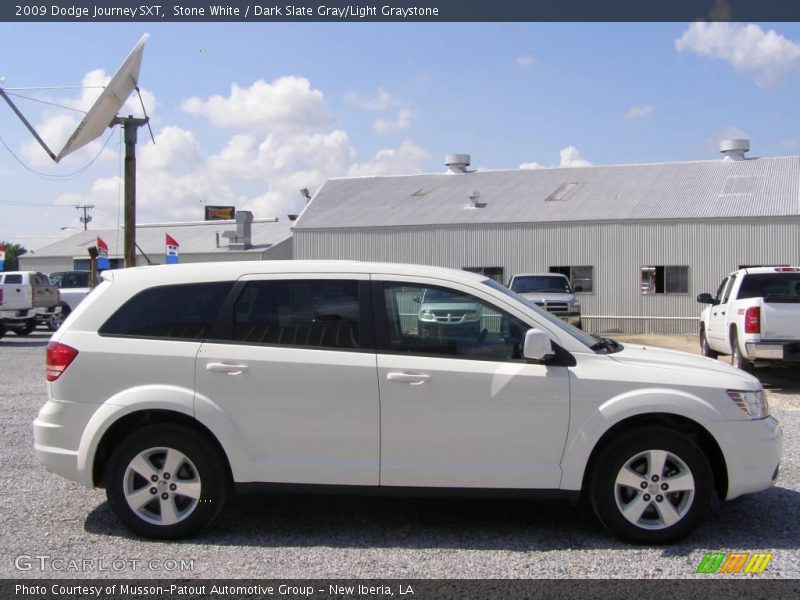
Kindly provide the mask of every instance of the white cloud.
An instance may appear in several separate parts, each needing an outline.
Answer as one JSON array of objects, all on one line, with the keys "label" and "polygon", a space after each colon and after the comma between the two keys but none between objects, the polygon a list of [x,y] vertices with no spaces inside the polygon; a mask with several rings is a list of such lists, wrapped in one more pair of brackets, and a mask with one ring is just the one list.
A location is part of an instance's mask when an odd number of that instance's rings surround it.
[{"label": "white cloud", "polygon": [[395,175],[419,173],[424,163],[429,157],[427,152],[409,140],[405,140],[398,149],[382,149],[367,161],[353,165],[349,168],[348,175],[353,176],[378,176]]},{"label": "white cloud", "polygon": [[[204,151],[201,142],[192,132],[176,126],[164,126],[157,131],[156,144],[140,145],[137,184],[137,219],[142,222],[202,219],[203,204],[230,204],[253,211],[257,217],[279,216],[299,212],[305,203],[299,192],[300,188],[318,189],[328,178],[352,175],[385,175],[420,172],[429,155],[411,141],[404,141],[399,147],[380,150],[369,159],[359,162],[351,140],[344,130],[331,127],[334,121],[321,91],[313,89],[307,80],[297,77],[284,77],[270,84],[259,81],[246,89],[234,85],[229,97],[213,96],[205,100],[193,98],[184,102],[186,112],[206,117],[215,128],[246,127],[247,132],[234,132],[225,144],[211,152]],[[120,176],[96,179],[88,193],[61,197],[61,202],[94,204],[96,208],[94,226],[116,226],[122,188]],[[386,131],[408,127],[412,119],[411,110],[401,107],[396,118],[390,121]]]},{"label": "white cloud", "polygon": [[228,97],[215,95],[205,100],[193,96],[183,102],[182,109],[189,114],[205,117],[216,127],[263,132],[307,132],[329,127],[333,121],[321,91],[312,88],[308,80],[301,77],[287,76],[278,79],[271,83],[258,80],[249,87],[244,88],[234,83]]},{"label": "white cloud", "polygon": [[202,160],[199,143],[191,132],[175,126],[169,126],[162,129],[155,138],[155,144],[147,143],[140,146],[138,154],[140,161],[139,165],[147,172],[160,171],[174,171],[198,168]]},{"label": "white cloud", "polygon": [[406,129],[412,124],[413,116],[412,111],[406,108],[402,108],[398,112],[397,116],[394,120],[390,120],[381,118],[376,120],[373,125],[374,130],[378,133],[382,134],[394,131]]},{"label": "white cloud", "polygon": [[[580,152],[573,146],[567,146],[560,151],[559,162],[559,167],[582,167],[591,166],[594,164],[581,157]],[[550,168],[546,165],[540,164],[540,163],[531,161],[520,164],[519,169],[535,169]]]},{"label": "white cloud", "polygon": [[351,91],[345,94],[345,102],[348,104],[364,110],[373,111],[379,111],[386,110],[400,104],[387,90],[380,86],[375,92],[366,94]]},{"label": "white cloud", "polygon": [[697,22],[690,25],[680,38],[675,41],[676,50],[680,52],[687,51],[703,56],[727,61],[738,70],[753,73],[758,84],[764,86],[775,85],[785,73],[796,68],[800,60],[800,45],[790,40],[773,30],[766,31],[756,24],[720,23]]},{"label": "white cloud", "polygon": [[525,56],[520,56],[516,58],[516,64],[522,69],[527,69],[531,68],[534,64],[534,60],[531,56],[523,55]]},{"label": "white cloud", "polygon": [[592,163],[582,158],[579,151],[573,146],[568,146],[560,151],[560,167],[579,167],[592,166]]},{"label": "white cloud", "polygon": [[634,119],[647,117],[653,114],[655,107],[652,105],[645,105],[641,106],[634,106],[629,109],[625,114],[625,119]]}]

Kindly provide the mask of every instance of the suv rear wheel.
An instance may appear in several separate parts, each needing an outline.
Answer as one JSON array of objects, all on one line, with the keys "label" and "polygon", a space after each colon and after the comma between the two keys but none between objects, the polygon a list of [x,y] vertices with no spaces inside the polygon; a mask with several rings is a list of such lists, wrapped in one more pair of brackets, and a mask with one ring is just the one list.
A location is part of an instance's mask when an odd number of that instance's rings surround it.
[{"label": "suv rear wheel", "polygon": [[684,434],[662,427],[646,427],[622,435],[606,447],[597,458],[590,482],[589,491],[593,507],[600,521],[613,533],[632,542],[646,544],[670,543],[679,540],[690,533],[702,522],[709,510],[713,493],[713,475],[708,459],[696,443]]},{"label": "suv rear wheel", "polygon": [[148,538],[176,539],[193,535],[208,525],[220,514],[227,498],[229,488],[227,472],[222,459],[204,437],[187,427],[171,424],[158,424],[145,427],[130,434],[114,451],[108,465],[106,487],[108,501],[118,518],[135,533]]}]

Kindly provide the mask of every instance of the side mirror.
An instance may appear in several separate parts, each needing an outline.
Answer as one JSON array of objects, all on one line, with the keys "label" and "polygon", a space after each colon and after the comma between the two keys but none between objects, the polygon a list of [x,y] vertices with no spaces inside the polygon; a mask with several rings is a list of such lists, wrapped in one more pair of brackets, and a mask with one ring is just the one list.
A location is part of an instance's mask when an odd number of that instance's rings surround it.
[{"label": "side mirror", "polygon": [[525,336],[523,350],[523,354],[524,358],[541,361],[546,360],[555,356],[552,346],[552,343],[549,335],[543,331],[535,328],[527,330]]},{"label": "side mirror", "polygon": [[697,300],[699,303],[706,304],[713,304],[714,302],[714,298],[708,293],[702,293],[697,296]]}]

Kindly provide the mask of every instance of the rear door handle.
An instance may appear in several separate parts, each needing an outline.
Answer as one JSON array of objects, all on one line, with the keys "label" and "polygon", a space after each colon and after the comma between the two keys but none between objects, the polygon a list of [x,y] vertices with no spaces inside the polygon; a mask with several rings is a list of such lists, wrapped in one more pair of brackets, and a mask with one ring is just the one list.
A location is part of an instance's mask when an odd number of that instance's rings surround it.
[{"label": "rear door handle", "polygon": [[238,375],[248,371],[249,367],[243,364],[210,363],[206,364],[206,371],[213,372],[225,373],[229,375]]},{"label": "rear door handle", "polygon": [[420,385],[425,383],[431,379],[431,376],[426,374],[409,373],[399,372],[389,372],[386,377],[388,381],[400,383],[407,383],[411,385]]}]

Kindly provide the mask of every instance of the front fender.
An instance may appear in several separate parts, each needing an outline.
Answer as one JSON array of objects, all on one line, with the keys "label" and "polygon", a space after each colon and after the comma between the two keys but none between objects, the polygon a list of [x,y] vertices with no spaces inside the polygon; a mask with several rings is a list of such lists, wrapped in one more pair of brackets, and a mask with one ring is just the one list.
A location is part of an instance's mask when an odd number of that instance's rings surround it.
[{"label": "front fender", "polygon": [[571,420],[567,442],[562,460],[562,477],[561,488],[568,490],[581,490],[585,470],[592,452],[604,434],[617,424],[629,418],[650,414],[662,414],[678,416],[691,420],[706,428],[707,423],[723,420],[723,415],[709,402],[689,392],[673,389],[651,388],[632,391],[613,397],[594,410],[588,410],[586,418],[581,418],[580,411],[573,411],[579,414]]}]

